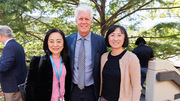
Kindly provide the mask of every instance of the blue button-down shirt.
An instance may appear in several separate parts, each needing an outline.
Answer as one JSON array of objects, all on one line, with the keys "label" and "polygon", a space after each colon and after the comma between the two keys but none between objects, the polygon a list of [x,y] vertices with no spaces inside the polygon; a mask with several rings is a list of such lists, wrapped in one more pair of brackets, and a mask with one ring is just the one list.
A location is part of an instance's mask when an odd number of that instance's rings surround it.
[{"label": "blue button-down shirt", "polygon": [[[91,45],[91,31],[85,38],[84,36],[85,40],[84,42],[85,52],[85,86],[88,86],[94,84],[93,75],[92,59],[92,55],[91,48],[92,50]],[[78,61],[80,48],[81,44],[81,40],[82,36],[78,33],[76,42],[75,51],[74,66],[73,78],[73,82],[76,84],[78,84]]]}]

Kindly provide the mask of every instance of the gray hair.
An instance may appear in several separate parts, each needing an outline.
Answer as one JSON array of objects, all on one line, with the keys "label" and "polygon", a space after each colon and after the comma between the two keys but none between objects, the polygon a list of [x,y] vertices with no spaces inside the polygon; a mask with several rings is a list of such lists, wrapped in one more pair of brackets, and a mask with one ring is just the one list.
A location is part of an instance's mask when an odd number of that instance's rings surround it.
[{"label": "gray hair", "polygon": [[91,19],[93,19],[93,11],[92,7],[86,4],[80,4],[76,9],[74,12],[75,14],[75,18],[79,17],[78,16],[78,12],[81,11],[85,11],[83,12],[88,11],[89,11],[91,16]]},{"label": "gray hair", "polygon": [[1,34],[6,37],[14,37],[13,30],[12,32],[11,28],[5,25],[0,25],[0,34]]}]

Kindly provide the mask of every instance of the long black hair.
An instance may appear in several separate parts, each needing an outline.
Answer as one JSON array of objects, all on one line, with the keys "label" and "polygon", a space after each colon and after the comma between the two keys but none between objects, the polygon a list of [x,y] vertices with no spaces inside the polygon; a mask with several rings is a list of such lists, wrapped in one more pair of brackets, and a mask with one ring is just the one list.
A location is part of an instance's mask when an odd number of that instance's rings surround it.
[{"label": "long black hair", "polygon": [[64,42],[62,51],[60,55],[62,56],[62,59],[64,63],[67,63],[68,53],[68,48],[65,36],[64,32],[62,30],[55,28],[51,29],[46,33],[46,34],[45,38],[43,42],[43,48],[46,55],[50,55],[53,53],[49,50],[48,45],[48,39],[51,33],[56,32],[57,32],[62,35],[63,40]]}]

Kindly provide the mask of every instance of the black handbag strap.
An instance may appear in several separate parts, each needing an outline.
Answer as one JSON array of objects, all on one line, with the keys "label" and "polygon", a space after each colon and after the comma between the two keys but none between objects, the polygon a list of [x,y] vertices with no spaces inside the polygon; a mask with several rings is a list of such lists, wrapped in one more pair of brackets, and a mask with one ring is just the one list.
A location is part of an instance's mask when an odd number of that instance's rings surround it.
[{"label": "black handbag strap", "polygon": [[38,72],[40,69],[44,59],[44,55],[41,55],[40,58]]}]

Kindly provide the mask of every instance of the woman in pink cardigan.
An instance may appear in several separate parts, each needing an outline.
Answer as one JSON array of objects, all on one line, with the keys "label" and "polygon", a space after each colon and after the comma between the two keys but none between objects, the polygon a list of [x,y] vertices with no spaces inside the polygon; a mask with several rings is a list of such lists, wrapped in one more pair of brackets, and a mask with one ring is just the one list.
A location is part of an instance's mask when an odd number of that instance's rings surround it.
[{"label": "woman in pink cardigan", "polygon": [[103,54],[101,58],[101,81],[100,96],[101,101],[139,101],[140,99],[141,92],[140,77],[140,66],[139,61],[135,54],[131,53],[123,48],[128,46],[128,36],[126,31],[123,27],[118,25],[113,25],[108,31],[106,35],[105,41],[107,46],[112,48],[112,51],[108,52]]}]

